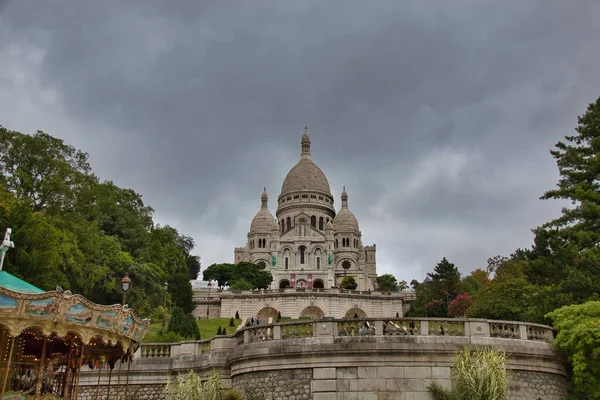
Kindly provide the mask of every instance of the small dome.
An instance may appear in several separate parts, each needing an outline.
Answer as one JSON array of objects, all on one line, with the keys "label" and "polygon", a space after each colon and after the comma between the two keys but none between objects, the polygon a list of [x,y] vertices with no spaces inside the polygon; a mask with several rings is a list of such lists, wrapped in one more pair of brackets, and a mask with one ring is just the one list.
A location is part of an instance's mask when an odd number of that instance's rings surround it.
[{"label": "small dome", "polygon": [[342,207],[333,220],[333,224],[336,232],[340,232],[345,233],[353,232],[358,233],[359,229],[358,221],[352,212],[348,209],[348,195],[344,186],[341,198],[342,200]]},{"label": "small dome", "polygon": [[270,233],[274,229],[278,230],[278,227],[274,217],[269,210],[265,208],[261,208],[261,210],[256,214],[251,223],[250,229],[250,233]]},{"label": "small dome", "polygon": [[261,197],[261,208],[252,220],[250,229],[250,233],[268,233],[274,230],[278,230],[278,226],[273,215],[270,212],[267,207],[268,201],[268,196],[265,187]]},{"label": "small dome", "polygon": [[334,230],[334,228],[331,220],[327,222],[325,230]]},{"label": "small dome", "polygon": [[347,233],[353,232],[354,233],[359,233],[359,228],[358,221],[352,212],[347,208],[342,208],[335,217],[333,221],[333,225],[336,232]]}]

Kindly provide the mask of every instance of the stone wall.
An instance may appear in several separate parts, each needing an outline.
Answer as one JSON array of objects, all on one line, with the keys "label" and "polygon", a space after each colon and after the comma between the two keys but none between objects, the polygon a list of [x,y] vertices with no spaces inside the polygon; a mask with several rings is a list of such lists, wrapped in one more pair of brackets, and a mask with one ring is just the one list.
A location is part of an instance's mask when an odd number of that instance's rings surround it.
[{"label": "stone wall", "polygon": [[[273,400],[390,399],[432,399],[426,387],[434,380],[446,387],[451,387],[451,369],[454,354],[466,347],[472,350],[483,347],[490,347],[507,352],[509,368],[515,373],[510,388],[510,400],[558,400],[567,395],[567,361],[557,354],[552,345],[553,333],[550,327],[520,322],[461,319],[428,319],[396,320],[374,319],[328,320],[269,324],[253,327],[242,327],[233,335],[216,337],[210,340],[173,343],[145,344],[137,351],[128,379],[134,394],[139,387],[137,399],[163,400],[162,389],[168,376],[193,370],[205,379],[216,370],[222,377],[224,385],[261,396],[255,399]],[[84,370],[81,377],[81,399],[95,399],[95,386],[100,378],[100,385],[106,385],[110,375]],[[125,371],[121,371],[121,384],[125,379]],[[118,375],[113,371],[113,386]]]},{"label": "stone wall", "polygon": [[313,369],[294,369],[292,370],[283,370],[252,372],[239,375],[232,379],[232,386],[237,389],[248,394],[255,395],[259,398],[266,400],[308,400],[313,398],[311,395],[311,381],[313,373]]},{"label": "stone wall", "polygon": [[[348,316],[348,312],[357,308],[373,318],[387,318],[402,317],[410,308],[410,304],[414,301],[415,293],[409,291],[389,293],[373,292],[350,292],[337,289],[284,289],[280,290],[242,291],[238,292],[228,291],[202,291],[198,290],[194,292],[194,300],[196,304],[196,308],[193,313],[198,318],[205,318],[208,307],[211,318],[219,316],[225,318],[233,317],[238,312],[241,318],[248,318],[258,315],[260,311],[266,308],[273,308],[284,317],[299,318],[308,307],[316,307],[320,309],[325,317],[343,318]],[[354,316],[354,311],[352,311],[349,317]]]},{"label": "stone wall", "polygon": [[77,400],[94,400],[99,399],[103,400],[116,399],[118,393],[120,398],[130,400],[161,400],[165,399],[164,390],[164,385],[160,384],[148,385],[129,385],[127,392],[127,397],[125,397],[125,390],[124,385],[121,385],[118,391],[116,385],[112,384],[110,388],[110,394],[108,391],[108,386],[104,385],[96,386],[81,386],[78,392]]},{"label": "stone wall", "polygon": [[513,371],[514,373],[509,390],[511,399],[533,400],[549,400],[562,399],[567,396],[568,389],[566,379],[557,379],[556,375],[548,373],[525,371]]}]

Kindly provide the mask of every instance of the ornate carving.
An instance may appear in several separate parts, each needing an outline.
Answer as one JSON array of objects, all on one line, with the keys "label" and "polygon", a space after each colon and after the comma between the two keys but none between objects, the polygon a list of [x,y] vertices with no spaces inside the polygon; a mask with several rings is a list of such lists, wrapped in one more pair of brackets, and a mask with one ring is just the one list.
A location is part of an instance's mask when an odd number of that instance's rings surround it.
[{"label": "ornate carving", "polygon": [[62,337],[69,335],[75,335],[80,337],[84,344],[89,344],[94,337],[108,343],[118,344],[125,350],[132,347],[134,342],[141,342],[149,328],[150,321],[146,319],[141,319],[133,314],[131,309],[118,305],[105,306],[96,304],[79,295],[73,295],[68,291],[58,290],[37,294],[14,292],[0,286],[0,324],[8,330],[11,335],[17,336],[27,329],[37,328],[46,336],[53,334]]}]

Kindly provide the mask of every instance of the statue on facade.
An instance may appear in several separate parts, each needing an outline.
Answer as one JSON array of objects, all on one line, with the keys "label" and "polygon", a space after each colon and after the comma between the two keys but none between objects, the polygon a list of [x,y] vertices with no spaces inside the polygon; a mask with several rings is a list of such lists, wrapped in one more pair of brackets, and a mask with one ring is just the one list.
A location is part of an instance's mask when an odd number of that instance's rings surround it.
[{"label": "statue on facade", "polygon": [[12,232],[11,228],[7,228],[5,234],[4,239],[1,244],[0,247],[0,271],[2,270],[3,266],[4,259],[7,252],[10,248],[14,248],[14,244],[10,239],[10,235]]},{"label": "statue on facade", "polygon": [[276,256],[274,255],[272,255],[271,264],[272,262],[272,267],[275,267],[276,265]]},{"label": "statue on facade", "polygon": [[333,260],[333,255],[334,254],[330,253],[328,255],[328,264],[331,265]]}]

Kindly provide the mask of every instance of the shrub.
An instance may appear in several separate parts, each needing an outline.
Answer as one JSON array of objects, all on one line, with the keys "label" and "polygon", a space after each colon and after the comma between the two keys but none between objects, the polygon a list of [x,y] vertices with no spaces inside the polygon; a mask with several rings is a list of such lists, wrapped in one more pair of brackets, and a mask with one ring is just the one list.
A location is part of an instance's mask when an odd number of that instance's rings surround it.
[{"label": "shrub", "polygon": [[165,388],[166,400],[219,400],[222,387],[221,380],[219,374],[217,373],[212,374],[206,382],[202,383],[201,378],[191,370],[186,376],[179,375],[174,380],[170,377],[169,377]]},{"label": "shrub", "polygon": [[229,326],[230,327],[235,327],[235,323],[233,317],[230,319]]},{"label": "shrub", "polygon": [[281,313],[282,312],[278,311],[277,319],[276,322],[280,322],[281,318],[283,317],[281,317]]},{"label": "shrub", "polygon": [[241,319],[240,318],[239,313],[240,312],[236,311],[235,318],[237,320]]},{"label": "shrub", "polygon": [[173,311],[172,317],[168,325],[167,332],[173,332],[179,335],[185,339],[196,340],[200,340],[201,338],[199,329],[193,316],[188,314],[185,314],[183,310],[176,307]]},{"label": "shrub", "polygon": [[222,329],[220,325],[219,324],[218,329],[216,335],[222,335]]},{"label": "shrub", "polygon": [[434,400],[507,400],[509,374],[505,352],[489,349],[483,349],[472,352],[467,348],[455,355],[452,370],[453,390],[446,390],[436,382],[432,382],[428,387],[433,396]]}]

